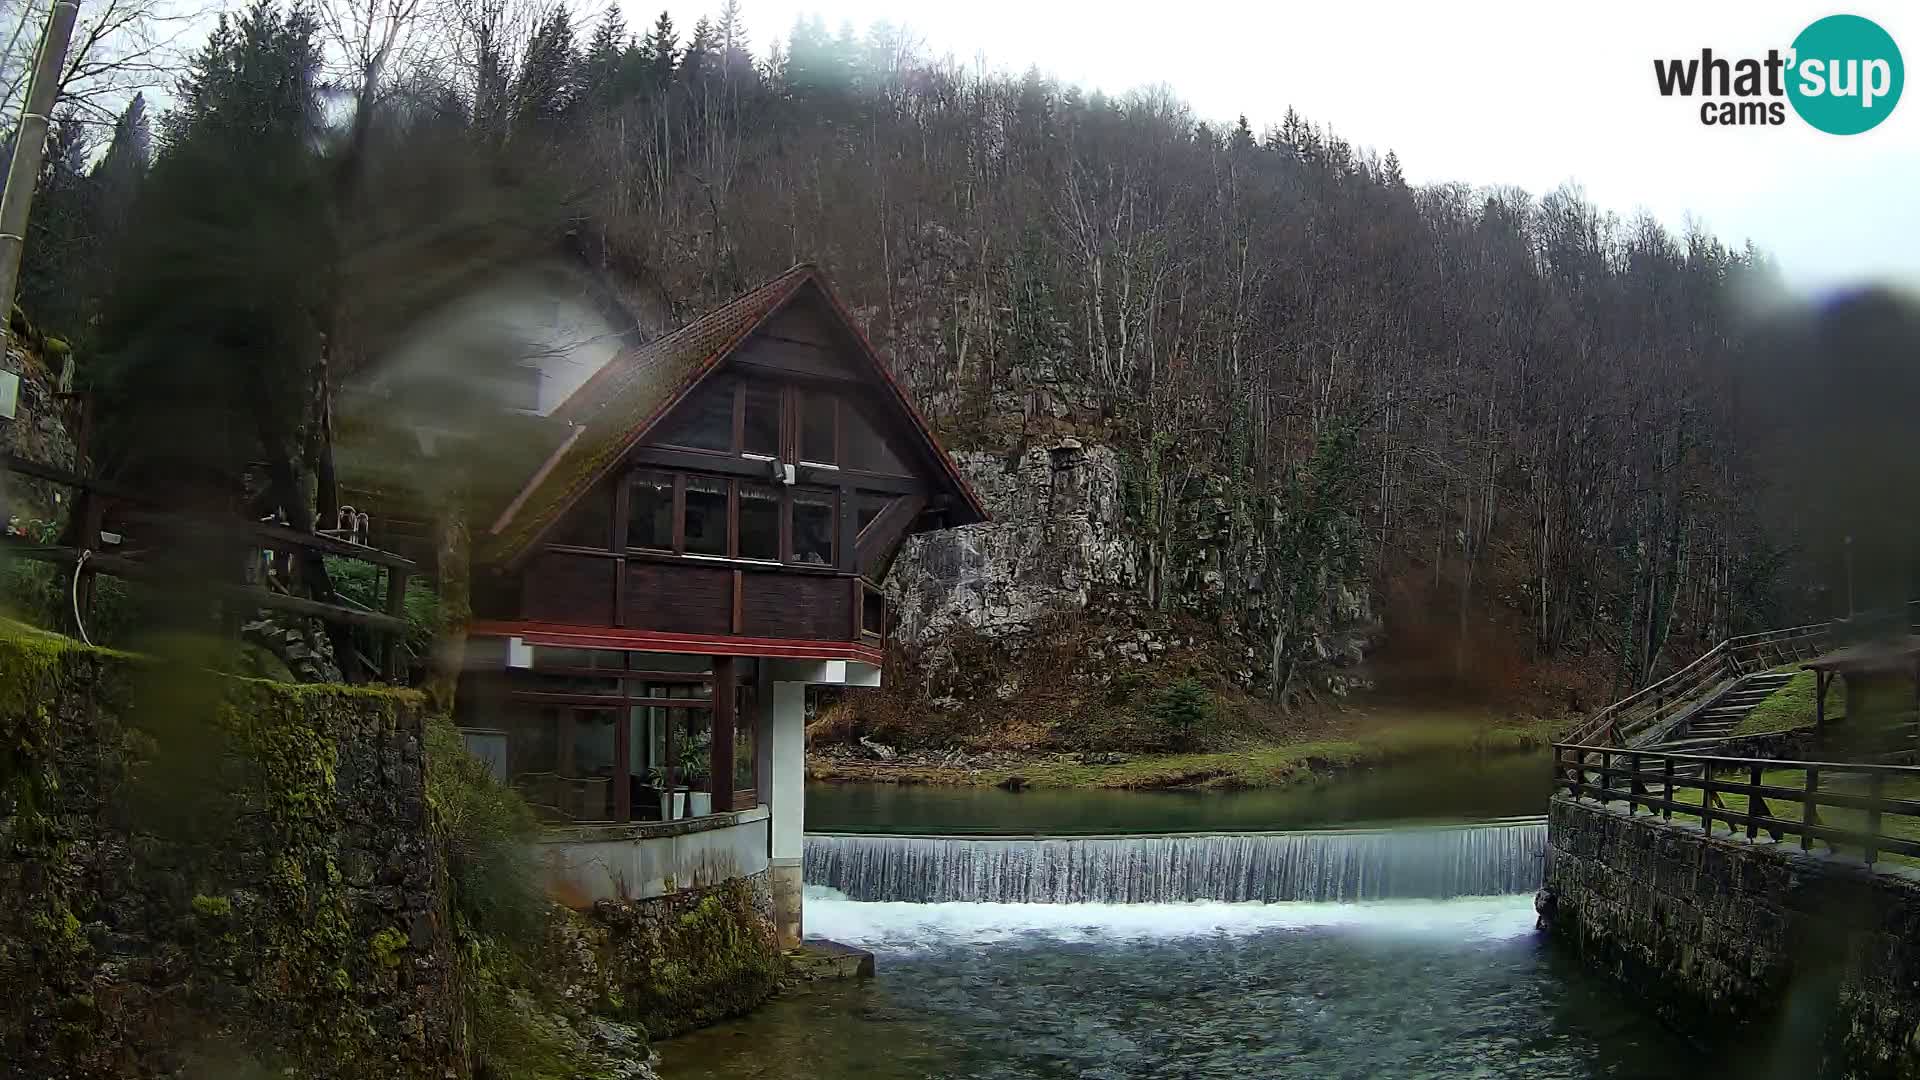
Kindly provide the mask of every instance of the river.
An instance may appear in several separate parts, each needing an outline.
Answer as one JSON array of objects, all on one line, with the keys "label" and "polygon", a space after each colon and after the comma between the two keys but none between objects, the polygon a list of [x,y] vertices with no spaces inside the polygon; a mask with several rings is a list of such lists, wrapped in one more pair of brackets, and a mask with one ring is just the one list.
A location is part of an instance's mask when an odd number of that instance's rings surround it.
[{"label": "river", "polygon": [[809,832],[873,832],[938,835],[1041,833],[1055,835],[1098,833],[1262,831],[1344,825],[1486,820],[1542,813],[1551,785],[1550,751],[1468,757],[1443,764],[1421,762],[1356,771],[1323,782],[1223,792],[1036,789],[1015,792],[979,787],[855,783],[810,785],[807,794],[806,821]]},{"label": "river", "polygon": [[1429,771],[1366,774],[1304,792],[1207,794],[825,789],[809,794],[810,827],[832,826],[839,835],[809,835],[807,932],[873,950],[879,975],[868,982],[822,985],[777,1001],[752,1015],[662,1044],[667,1080],[813,1077],[828,1080],[1218,1077],[1692,1078],[1717,1063],[1535,933],[1532,904],[1545,828],[1536,819],[1463,825],[1541,811],[1546,766],[1529,756],[1470,765],[1486,783],[1441,809]]}]

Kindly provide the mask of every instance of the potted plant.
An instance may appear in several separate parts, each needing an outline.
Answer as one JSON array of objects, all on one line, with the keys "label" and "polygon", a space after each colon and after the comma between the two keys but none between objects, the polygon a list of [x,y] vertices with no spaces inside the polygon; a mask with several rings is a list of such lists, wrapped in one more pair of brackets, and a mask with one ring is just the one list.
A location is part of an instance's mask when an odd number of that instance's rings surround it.
[{"label": "potted plant", "polygon": [[686,782],[689,788],[687,795],[689,816],[701,816],[711,813],[711,794],[707,783],[710,771],[710,734],[705,730],[693,734],[680,749],[680,775]]},{"label": "potted plant", "polygon": [[[686,817],[688,790],[684,783],[678,784],[670,791],[666,786],[666,770],[656,767],[647,770],[645,774],[647,783],[658,791],[661,820],[676,820]],[[684,782],[684,772],[681,778]]]}]

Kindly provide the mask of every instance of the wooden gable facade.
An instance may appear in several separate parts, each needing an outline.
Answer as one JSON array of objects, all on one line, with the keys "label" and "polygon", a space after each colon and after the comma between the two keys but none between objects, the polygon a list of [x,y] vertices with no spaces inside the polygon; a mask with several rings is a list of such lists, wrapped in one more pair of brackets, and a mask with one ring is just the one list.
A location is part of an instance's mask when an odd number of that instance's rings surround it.
[{"label": "wooden gable facade", "polygon": [[815,271],[803,266],[652,346],[614,360],[555,415],[576,428],[492,529],[491,563],[476,580],[475,611],[481,630],[605,647],[743,655],[857,659],[879,665],[888,621],[880,581],[908,534],[984,520],[979,504],[916,412]]}]

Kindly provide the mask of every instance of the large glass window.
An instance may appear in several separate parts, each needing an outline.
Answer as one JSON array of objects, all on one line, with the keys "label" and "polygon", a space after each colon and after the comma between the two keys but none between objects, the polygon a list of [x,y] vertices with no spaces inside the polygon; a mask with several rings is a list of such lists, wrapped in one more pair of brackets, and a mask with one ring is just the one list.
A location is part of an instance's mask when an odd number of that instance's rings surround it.
[{"label": "large glass window", "polygon": [[739,558],[775,560],[780,559],[779,544],[781,505],[781,490],[774,486],[742,482],[739,486],[740,495],[739,522]]},{"label": "large glass window", "polygon": [[815,463],[834,464],[838,462],[835,441],[837,402],[833,396],[825,392],[808,390],[801,392],[800,456],[802,460]]},{"label": "large glass window", "polygon": [[669,445],[717,451],[733,450],[734,381],[730,379],[717,378],[701,388],[690,401],[682,403],[665,427],[660,441]]},{"label": "large glass window", "polygon": [[743,442],[742,451],[776,458],[780,452],[782,391],[778,383],[748,382],[745,387]]},{"label": "large glass window", "polygon": [[728,554],[727,533],[727,481],[708,477],[690,476],[686,479],[685,551],[690,554],[724,556]]},{"label": "large glass window", "polygon": [[804,565],[834,565],[837,496],[832,492],[796,488],[793,493],[793,558]]},{"label": "large glass window", "polygon": [[627,546],[631,548],[652,549],[666,551],[672,549],[673,522],[673,475],[663,472],[647,470],[634,473],[629,488]]}]

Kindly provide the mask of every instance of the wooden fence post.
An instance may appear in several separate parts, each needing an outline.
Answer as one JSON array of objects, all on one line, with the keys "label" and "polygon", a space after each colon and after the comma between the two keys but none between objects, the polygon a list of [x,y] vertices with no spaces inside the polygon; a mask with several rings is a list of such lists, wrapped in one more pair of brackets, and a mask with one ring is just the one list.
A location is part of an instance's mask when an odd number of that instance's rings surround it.
[{"label": "wooden fence post", "polygon": [[[391,682],[403,682],[405,678],[402,657],[405,632],[397,629],[385,633],[383,664],[385,677]],[[409,574],[399,567],[389,567],[385,608],[388,616],[405,620],[405,595]]]},{"label": "wooden fence post", "polygon": [[1817,797],[1820,783],[1820,768],[1816,765],[1809,765],[1805,771],[1805,792],[1804,796],[1801,844],[1803,850],[1811,850],[1814,838],[1808,830],[1819,825]]},{"label": "wooden fence post", "polygon": [[1878,845],[1881,823],[1881,802],[1883,798],[1884,774],[1876,770],[1870,775],[1868,796],[1869,800],[1865,845],[1863,853],[1864,862],[1870,866],[1876,861],[1878,853]]}]

